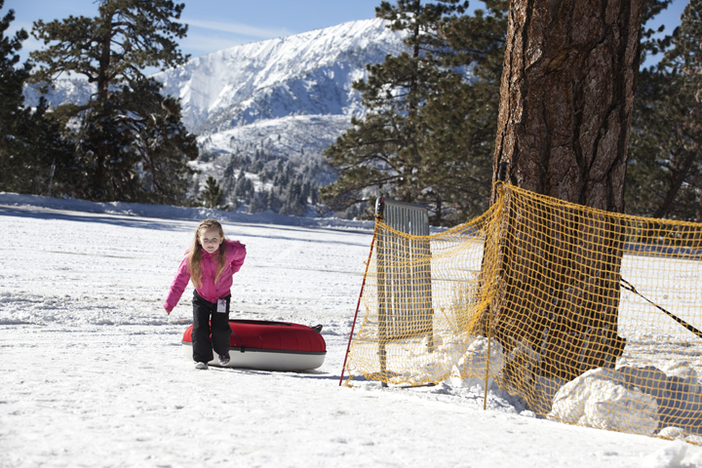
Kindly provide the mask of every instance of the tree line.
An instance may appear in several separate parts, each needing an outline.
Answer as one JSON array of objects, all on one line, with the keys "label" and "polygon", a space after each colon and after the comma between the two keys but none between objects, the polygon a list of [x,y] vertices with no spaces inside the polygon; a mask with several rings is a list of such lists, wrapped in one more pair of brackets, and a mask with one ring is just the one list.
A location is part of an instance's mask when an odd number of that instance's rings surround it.
[{"label": "tree line", "polygon": [[[394,5],[384,1],[376,10],[376,16],[389,20],[391,29],[405,32],[407,52],[368,67],[369,79],[354,83],[369,111],[365,119],[352,119],[352,126],[325,153],[326,160],[338,173],[337,181],[321,189],[322,198],[329,208],[336,211],[362,206],[366,216],[372,216],[374,197],[383,196],[429,207],[433,224],[451,226],[481,214],[489,205],[491,189],[502,72],[510,2],[506,0],[485,0],[485,8],[466,16],[468,1],[442,0],[431,3],[414,0],[400,0]],[[701,0],[691,0],[682,17],[682,24],[663,39],[659,37],[662,30],[653,31],[645,25],[670,4],[670,0],[644,0],[639,63],[652,55],[663,56],[658,64],[641,70],[634,107],[625,188],[625,211],[630,214],[702,221],[702,160],[700,151],[701,43]],[[472,80],[466,80],[466,69],[471,69]]]},{"label": "tree line", "polygon": [[[238,153],[231,155],[219,181],[209,174],[205,181],[205,191],[198,197],[204,206],[222,209],[237,209],[244,206],[248,213],[257,213],[269,210],[281,214],[295,216],[307,216],[312,208],[320,205],[318,178],[325,170],[325,166],[321,160],[312,159],[307,161],[286,160],[263,149],[257,149],[252,156]],[[219,154],[215,152],[203,152],[199,159],[204,162],[213,161]],[[200,175],[195,175],[195,186],[200,185]]]},{"label": "tree line", "polygon": [[[405,202],[429,206],[433,224],[456,224],[484,211],[489,203],[500,77],[507,23],[508,1],[486,1],[486,11],[477,10],[473,16],[464,14],[468,6],[468,1],[448,0],[428,3],[412,0],[399,0],[394,6],[384,0],[376,10],[376,16],[388,20],[390,29],[405,32],[407,51],[396,57],[387,57],[383,63],[368,66],[368,80],[354,82],[354,88],[362,93],[362,103],[369,111],[364,119],[352,118],[352,127],[324,152],[328,164],[339,172],[337,181],[321,189],[322,198],[332,210],[338,211],[362,204],[370,216],[375,196],[385,196]],[[468,69],[474,79],[466,79]]]},{"label": "tree line", "polygon": [[[231,209],[245,203],[249,211],[272,210],[302,216],[308,204],[348,216],[371,216],[375,197],[384,196],[429,207],[434,225],[455,225],[480,214],[489,206],[509,7],[509,0],[485,0],[485,7],[467,15],[468,1],[457,0],[379,2],[375,15],[388,21],[388,28],[405,33],[406,52],[368,67],[369,77],[353,84],[368,111],[364,118],[353,118],[349,129],[324,151],[325,163],[336,172],[336,181],[320,189],[309,176],[320,168],[283,167],[261,158],[243,165],[235,158],[219,180],[211,179],[197,202]],[[72,17],[47,23],[35,21],[31,34],[47,47],[31,53],[29,63],[20,64],[18,52],[29,34],[21,29],[12,38],[5,34],[15,17],[11,9],[0,22],[0,93],[4,102],[0,116],[0,190],[81,198],[89,200],[181,204],[195,203],[185,197],[194,175],[187,163],[200,155],[195,138],[182,124],[179,101],[161,94],[161,84],[143,74],[145,67],[169,68],[186,62],[176,43],[187,34],[187,26],[177,22],[185,5],[166,0],[99,0],[96,18]],[[670,4],[670,0],[645,0],[639,61],[655,53],[663,59],[639,72],[626,174],[625,211],[632,214],[702,221],[702,159],[700,155],[700,53],[702,0],[690,0],[678,29],[661,39],[644,25]],[[64,104],[51,111],[43,99],[34,110],[23,106],[22,90],[26,82],[48,85],[65,75],[82,77],[96,85],[96,92],[85,105]]]},{"label": "tree line", "polygon": [[[95,201],[119,201],[182,204],[192,173],[186,162],[198,157],[196,138],[182,125],[180,103],[175,99],[161,94],[161,84],[144,74],[144,69],[152,67],[164,69],[184,63],[188,58],[179,51],[177,40],[185,36],[188,27],[177,22],[184,7],[169,0],[99,0],[96,18],[75,17],[47,22],[40,20],[33,23],[32,35],[46,45],[45,49],[31,52],[27,63],[19,65],[19,50],[29,34],[22,29],[10,38],[6,33],[15,15],[11,9],[0,22],[0,68],[3,103],[0,119],[0,190],[73,197]],[[35,110],[24,107],[22,94],[25,83],[38,83],[45,89],[62,76],[81,77],[96,85],[96,92],[84,105],[64,104],[51,111],[43,98]]]}]

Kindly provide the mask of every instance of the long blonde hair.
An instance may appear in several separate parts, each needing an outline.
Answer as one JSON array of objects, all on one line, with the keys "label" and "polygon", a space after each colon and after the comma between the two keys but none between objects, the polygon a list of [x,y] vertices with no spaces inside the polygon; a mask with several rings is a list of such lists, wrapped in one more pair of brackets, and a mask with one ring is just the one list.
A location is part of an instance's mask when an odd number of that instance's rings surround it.
[{"label": "long blonde hair", "polygon": [[[200,223],[196,231],[192,246],[188,254],[188,263],[191,279],[196,288],[202,287],[202,274],[201,267],[202,253],[203,249],[199,241],[200,233],[204,230],[215,228],[218,229],[220,238],[225,239],[224,233],[221,225],[217,220],[207,219]],[[219,280],[220,276],[226,264],[225,242],[222,242],[218,251],[217,265],[217,270],[215,280],[215,285]]]}]

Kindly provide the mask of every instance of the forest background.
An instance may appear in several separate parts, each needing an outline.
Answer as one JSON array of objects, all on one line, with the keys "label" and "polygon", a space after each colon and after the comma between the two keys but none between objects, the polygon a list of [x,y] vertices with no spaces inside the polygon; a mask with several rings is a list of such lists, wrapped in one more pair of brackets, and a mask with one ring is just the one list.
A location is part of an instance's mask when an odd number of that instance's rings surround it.
[{"label": "forest background", "polygon": [[[369,79],[354,84],[369,111],[324,152],[326,164],[335,172],[335,181],[321,187],[311,179],[318,169],[281,164],[267,176],[275,186],[262,200],[243,179],[234,205],[222,206],[222,187],[212,178],[200,193],[192,194],[193,169],[188,163],[202,156],[194,136],[182,124],[179,101],[161,94],[161,86],[145,71],[174,67],[188,60],[178,46],[187,33],[187,26],[179,22],[184,6],[170,1],[107,0],[96,3],[96,16],[35,23],[30,34],[46,46],[30,53],[30,61],[20,64],[20,50],[29,33],[22,30],[8,36],[14,16],[10,9],[0,24],[0,92],[4,104],[0,112],[0,190],[101,201],[126,201],[260,211],[264,209],[301,216],[312,206],[317,212],[349,217],[370,217],[375,196],[381,195],[429,207],[433,225],[455,225],[482,213],[489,204],[500,84],[509,1],[486,1],[484,9],[468,11],[468,2],[450,1],[421,2],[417,1],[379,2],[375,15],[388,20],[388,26],[405,34],[406,52],[369,67]],[[646,0],[640,53],[642,65],[652,54],[663,58],[654,65],[640,68],[631,134],[626,182],[626,213],[638,215],[702,221],[702,159],[700,155],[700,1],[689,2],[678,28],[663,34],[647,27],[671,2]],[[50,84],[70,72],[97,84],[97,92],[86,106],[64,105],[52,110],[45,103],[31,109],[23,104],[22,90],[27,83]],[[255,161],[245,161],[240,168],[253,172],[263,170]],[[473,78],[466,80],[468,66]]]}]

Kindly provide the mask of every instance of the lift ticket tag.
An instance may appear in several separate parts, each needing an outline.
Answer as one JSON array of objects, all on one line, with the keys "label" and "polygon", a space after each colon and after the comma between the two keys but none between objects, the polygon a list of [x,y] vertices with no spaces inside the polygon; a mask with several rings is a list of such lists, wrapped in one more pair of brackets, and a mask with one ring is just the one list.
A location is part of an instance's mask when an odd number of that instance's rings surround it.
[{"label": "lift ticket tag", "polygon": [[226,299],[218,299],[217,302],[217,312],[222,313],[226,313]]}]

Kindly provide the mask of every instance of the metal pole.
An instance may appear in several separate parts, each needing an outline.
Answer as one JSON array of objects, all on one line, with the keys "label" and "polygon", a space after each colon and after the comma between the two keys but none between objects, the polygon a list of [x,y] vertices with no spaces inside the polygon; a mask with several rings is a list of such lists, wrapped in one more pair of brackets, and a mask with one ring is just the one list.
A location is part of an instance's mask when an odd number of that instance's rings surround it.
[{"label": "metal pole", "polygon": [[351,342],[353,337],[354,330],[359,310],[368,271],[369,266],[371,262],[372,253],[374,244],[376,237],[379,220],[376,220],[376,223],[374,229],[373,237],[371,241],[370,248],[369,256],[367,261],[360,292],[350,334],[342,368],[339,384],[340,387],[343,381],[344,371],[346,367],[348,355],[350,351]]}]

